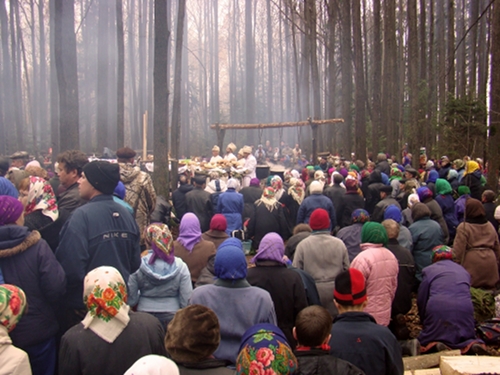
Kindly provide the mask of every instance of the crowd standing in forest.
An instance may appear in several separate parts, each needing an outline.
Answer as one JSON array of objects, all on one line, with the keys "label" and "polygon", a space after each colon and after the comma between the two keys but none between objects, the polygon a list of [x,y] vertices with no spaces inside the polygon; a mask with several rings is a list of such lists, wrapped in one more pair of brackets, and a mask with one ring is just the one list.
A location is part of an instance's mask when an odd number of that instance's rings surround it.
[{"label": "crowd standing in forest", "polygon": [[[239,165],[231,179],[213,170],[209,175],[180,173],[178,187],[170,197],[157,197],[149,174],[135,164],[135,151],[127,147],[119,149],[117,162],[90,160],[81,151],[69,150],[59,154],[53,175],[22,151],[0,160],[0,320],[0,374],[150,374],[154,367],[162,374],[333,374],[403,374],[402,356],[459,348],[463,354],[488,354],[484,341],[475,335],[475,310],[471,292],[492,294],[499,285],[500,246],[499,239],[500,206],[495,206],[495,193],[485,185],[486,169],[481,160],[459,159],[420,160],[419,169],[413,167],[410,153],[398,159],[382,153],[372,159],[348,161],[333,155],[324,155],[315,163],[305,163],[299,146],[274,148],[243,146],[238,155]],[[422,329],[418,337],[412,337],[405,316],[412,307],[412,292],[416,298]],[[256,164],[269,160],[289,166],[284,171],[257,179]],[[235,158],[236,146],[230,143],[223,160],[216,145],[212,150],[212,163]],[[247,260],[242,245],[251,239],[256,256]]]}]

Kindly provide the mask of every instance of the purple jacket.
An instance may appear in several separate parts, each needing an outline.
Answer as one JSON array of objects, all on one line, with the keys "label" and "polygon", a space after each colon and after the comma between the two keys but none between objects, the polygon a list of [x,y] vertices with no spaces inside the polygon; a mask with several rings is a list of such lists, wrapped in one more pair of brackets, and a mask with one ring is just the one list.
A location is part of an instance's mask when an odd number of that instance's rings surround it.
[{"label": "purple jacket", "polygon": [[436,202],[438,203],[442,210],[444,219],[447,225],[450,239],[454,238],[456,233],[456,229],[459,223],[456,215],[455,208],[455,203],[451,195],[437,195],[435,198]]}]

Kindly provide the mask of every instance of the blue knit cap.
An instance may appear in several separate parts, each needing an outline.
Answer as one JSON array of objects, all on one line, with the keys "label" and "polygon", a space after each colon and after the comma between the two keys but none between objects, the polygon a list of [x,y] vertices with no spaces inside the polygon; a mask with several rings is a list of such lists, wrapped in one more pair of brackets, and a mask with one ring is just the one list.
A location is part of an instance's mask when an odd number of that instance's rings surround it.
[{"label": "blue knit cap", "polygon": [[223,280],[233,280],[244,279],[247,274],[247,262],[243,250],[241,240],[234,238],[229,238],[220,245],[217,250],[214,267],[216,277]]},{"label": "blue knit cap", "polygon": [[391,219],[395,221],[399,224],[402,220],[402,216],[401,211],[396,205],[389,205],[386,209],[384,213],[384,220]]},{"label": "blue knit cap", "polygon": [[120,199],[124,200],[126,193],[126,189],[124,185],[121,181],[119,181],[115,189],[113,194],[120,198]]},{"label": "blue knit cap", "polygon": [[382,183],[385,185],[390,185],[390,181],[388,175],[382,172],[381,171],[381,175]]}]

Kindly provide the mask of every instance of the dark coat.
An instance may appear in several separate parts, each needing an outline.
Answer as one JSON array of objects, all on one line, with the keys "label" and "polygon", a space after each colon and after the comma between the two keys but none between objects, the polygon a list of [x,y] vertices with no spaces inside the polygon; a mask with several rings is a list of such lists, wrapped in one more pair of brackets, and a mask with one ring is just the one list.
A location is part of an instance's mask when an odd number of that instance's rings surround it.
[{"label": "dark coat", "polygon": [[342,228],[351,225],[352,220],[351,217],[353,211],[357,209],[365,209],[365,202],[364,198],[355,192],[347,192],[343,197],[343,198],[336,210],[338,214],[337,217],[341,219],[337,224]]},{"label": "dark coat", "polygon": [[64,209],[71,213],[77,208],[85,204],[87,201],[81,198],[79,192],[79,184],[75,183],[58,195],[57,198],[58,209],[60,210]]},{"label": "dark coat", "polygon": [[202,270],[206,267],[209,260],[211,256],[215,255],[216,251],[215,245],[211,242],[202,239],[200,242],[196,243],[192,249],[192,251],[188,251],[184,246],[177,241],[174,241],[174,256],[181,258],[185,262],[189,269],[191,275],[192,283],[195,284]]},{"label": "dark coat", "polygon": [[231,362],[214,358],[210,358],[196,363],[185,364],[181,363],[177,363],[180,375],[231,375],[236,373],[235,370],[229,368],[226,366],[231,365]]},{"label": "dark coat", "polygon": [[263,203],[261,204],[254,204],[255,208],[248,224],[248,235],[252,240],[252,245],[254,249],[258,249],[260,242],[265,235],[272,232],[278,233],[283,239],[285,241],[289,238],[290,234],[289,228],[285,216],[283,208],[279,203],[273,211],[269,211]]},{"label": "dark coat", "polygon": [[256,267],[249,268],[247,274],[247,281],[253,286],[259,287],[269,292],[274,303],[278,325],[285,335],[292,348],[295,347],[296,343],[292,333],[296,317],[301,310],[308,306],[305,289],[299,274],[287,268],[284,264],[280,264],[274,261],[262,260],[264,261],[257,261]]},{"label": "dark coat", "polygon": [[464,185],[469,187],[471,192],[470,196],[480,201],[481,201],[481,197],[483,192],[483,188],[481,184],[481,172],[479,171],[475,171],[464,176],[461,182],[461,185]]},{"label": "dark coat", "polygon": [[388,176],[390,176],[390,166],[387,160],[382,160],[384,161],[377,162],[376,165],[375,170],[382,172],[380,173],[384,173]]},{"label": "dark coat", "polygon": [[40,238],[38,231],[30,232],[27,228],[13,225],[0,226],[0,266],[5,282],[20,287],[26,294],[28,306],[28,312],[23,317],[10,335],[14,345],[22,349],[26,347],[38,344],[55,336],[59,328],[55,312],[64,294],[66,285],[65,273],[46,242]]},{"label": "dark coat", "polygon": [[375,170],[370,174],[369,182],[367,189],[367,194],[366,199],[365,208],[371,215],[374,210],[376,205],[380,200],[380,189],[384,186],[380,172],[381,171]]},{"label": "dark coat", "polygon": [[300,242],[311,234],[311,232],[303,231],[305,232],[300,232],[296,234],[289,238],[286,244],[285,249],[285,255],[292,261],[297,247]]},{"label": "dark coat", "polygon": [[172,206],[163,196],[156,196],[156,202],[154,210],[150,218],[150,222],[153,223],[157,222],[166,224],[170,226],[170,221]]},{"label": "dark coat", "polygon": [[328,375],[335,374],[358,375],[364,374],[364,372],[352,364],[344,360],[334,357],[330,353],[319,348],[312,348],[309,350],[296,350],[294,353],[298,361],[299,366],[298,375]]},{"label": "dark coat", "polygon": [[67,220],[70,214],[66,209],[59,209],[59,215],[58,219],[54,221],[50,218],[42,214],[42,210],[37,210],[25,216],[25,221],[24,225],[31,231],[37,230],[40,234],[42,238],[46,241],[53,252],[56,250],[59,243],[59,235],[62,228],[64,224]]},{"label": "dark coat", "polygon": [[447,176],[451,168],[451,164],[448,163],[446,166],[443,166],[438,170],[439,178],[446,179],[447,179]]},{"label": "dark coat", "polygon": [[229,236],[226,232],[215,230],[207,230],[209,231],[203,233],[202,235],[202,239],[213,243],[214,244],[216,249],[219,247],[222,242],[223,242],[230,237]]},{"label": "dark coat", "polygon": [[176,215],[179,220],[182,219],[183,215],[188,212],[186,208],[186,197],[185,199],[186,194],[194,189],[194,185],[190,184],[179,185],[179,188],[175,190],[172,194],[172,200]]},{"label": "dark coat", "polygon": [[499,222],[495,219],[494,214],[496,207],[495,203],[491,202],[486,202],[488,203],[483,203],[483,206],[485,210],[487,220],[494,226],[496,232],[498,233],[499,226]]},{"label": "dark coat", "polygon": [[384,219],[384,213],[386,208],[390,205],[394,205],[400,209],[401,211],[401,207],[397,201],[393,198],[389,196],[381,200],[377,203],[371,216],[370,220],[373,221],[381,223]]},{"label": "dark coat", "polygon": [[204,232],[210,229],[210,222],[213,215],[214,211],[210,194],[204,190],[200,188],[196,188],[189,192],[185,195],[186,203],[186,212],[191,212],[195,214],[198,218],[200,222],[201,231]]},{"label": "dark coat", "polygon": [[451,195],[437,195],[435,200],[439,205],[441,207],[442,213],[448,229],[449,237],[451,241],[454,239],[458,225],[459,223],[455,213],[455,203]]},{"label": "dark coat", "polygon": [[346,194],[346,189],[339,185],[335,184],[332,186],[328,186],[324,188],[323,194],[329,198],[331,200],[336,212],[336,221],[337,225],[339,225],[341,216],[341,213],[339,209],[344,198]]},{"label": "dark coat", "polygon": [[391,316],[394,317],[399,314],[406,315],[412,306],[412,298],[411,294],[415,281],[415,263],[412,255],[410,251],[400,245],[397,239],[389,239],[388,243],[386,247],[388,249],[394,254],[398,261],[399,268],[397,289],[395,295],[392,305]]},{"label": "dark coat", "polygon": [[330,352],[333,356],[349,362],[356,366],[366,373],[371,374],[400,375],[404,373],[401,347],[393,335],[388,328],[377,324],[374,318],[369,314],[362,312],[348,312],[335,317],[331,332],[330,347]]},{"label": "dark coat", "polygon": [[433,199],[428,199],[422,203],[425,203],[431,212],[430,218],[435,221],[439,224],[443,233],[443,244],[448,244],[450,238],[447,224],[444,218],[442,209],[437,202]]},{"label": "dark coat", "polygon": [[289,194],[285,192],[280,199],[280,201],[284,206],[285,213],[290,231],[292,232],[295,225],[296,225],[298,212],[301,205]]},{"label": "dark coat", "polygon": [[245,220],[251,217],[255,209],[254,204],[257,200],[261,198],[263,191],[260,187],[253,186],[249,186],[241,189],[239,193],[243,195],[244,201],[244,209],[243,216],[244,220]]},{"label": "dark coat", "polygon": [[329,198],[321,194],[311,194],[310,196],[305,198],[300,207],[298,212],[297,219],[297,224],[302,223],[309,223],[310,216],[315,209],[319,208],[323,208],[328,212],[330,220],[330,230],[336,226],[336,212],[333,204]]},{"label": "dark coat", "polygon": [[314,278],[305,271],[290,265],[289,264],[288,268],[298,273],[301,277],[306,293],[307,300],[309,306],[313,305],[317,305],[321,306],[321,302]]},{"label": "dark coat", "polygon": [[112,344],[106,342],[89,329],[84,329],[83,324],[77,324],[65,333],[61,341],[59,356],[59,375],[110,375],[123,374],[141,357],[152,354],[166,356],[164,341],[165,332],[159,320],[150,314],[130,311],[129,313],[130,319],[129,323]]}]

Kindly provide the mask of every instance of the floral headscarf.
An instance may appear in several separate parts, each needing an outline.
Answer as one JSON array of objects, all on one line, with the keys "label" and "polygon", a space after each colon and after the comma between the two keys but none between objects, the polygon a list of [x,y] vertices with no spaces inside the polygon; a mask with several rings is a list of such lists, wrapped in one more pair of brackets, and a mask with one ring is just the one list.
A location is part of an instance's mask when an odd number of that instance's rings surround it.
[{"label": "floral headscarf", "polygon": [[11,332],[15,327],[21,318],[25,310],[27,302],[25,294],[22,289],[16,286],[8,284],[2,284],[0,287],[0,324],[6,327],[8,332]]},{"label": "floral headscarf", "polygon": [[284,191],[283,188],[283,182],[280,176],[274,175],[271,180],[270,183],[272,185],[270,185],[275,191],[275,196],[276,200],[282,199],[281,198],[281,197]]},{"label": "floral headscarf", "polygon": [[181,220],[179,228],[179,235],[177,241],[182,245],[190,252],[191,252],[195,245],[201,241],[201,236],[202,236],[200,224],[198,217],[193,213],[189,212],[184,214]]},{"label": "floral headscarf", "polygon": [[276,199],[275,196],[275,190],[271,187],[265,187],[263,191],[262,197],[254,203],[258,206],[259,205],[264,204],[268,210],[272,212],[273,210],[277,208],[279,204]]},{"label": "floral headscarf", "polygon": [[299,205],[303,203],[302,202],[305,196],[305,194],[301,180],[294,177],[290,179],[290,186],[288,192],[288,194],[292,196],[292,197]]},{"label": "floral headscarf", "polygon": [[351,215],[351,219],[353,224],[357,223],[361,223],[363,224],[369,221],[370,219],[369,213],[366,210],[362,209],[357,209],[353,211]]},{"label": "floral headscarf", "polygon": [[242,338],[239,353],[236,362],[236,371],[237,375],[251,375],[255,374],[278,375],[295,374],[298,370],[298,362],[289,345],[286,340],[285,336],[279,328],[271,324],[265,323],[255,325],[246,331]]},{"label": "floral headscarf", "polygon": [[435,246],[432,250],[432,263],[443,260],[453,260],[453,249],[447,246],[443,245]]},{"label": "floral headscarf", "polygon": [[88,311],[82,322],[85,329],[90,329],[98,336],[107,342],[112,343],[118,337],[128,324],[130,320],[129,313],[129,307],[127,304],[127,289],[123,278],[116,268],[108,266],[101,266],[89,272],[84,279],[84,302]]},{"label": "floral headscarf", "polygon": [[153,252],[149,260],[149,264],[153,264],[158,257],[169,264],[173,263],[175,259],[173,252],[173,237],[167,225],[163,223],[153,223],[146,228],[145,233],[145,238],[147,243],[151,245],[151,248]]},{"label": "floral headscarf", "polygon": [[45,180],[39,177],[31,176],[28,194],[28,201],[25,210],[25,214],[29,214],[37,210],[41,210],[42,214],[50,218],[54,221],[59,217],[57,202],[51,185]]}]

